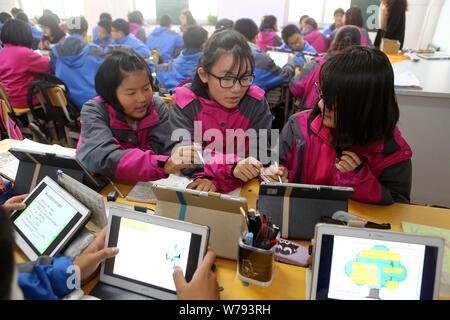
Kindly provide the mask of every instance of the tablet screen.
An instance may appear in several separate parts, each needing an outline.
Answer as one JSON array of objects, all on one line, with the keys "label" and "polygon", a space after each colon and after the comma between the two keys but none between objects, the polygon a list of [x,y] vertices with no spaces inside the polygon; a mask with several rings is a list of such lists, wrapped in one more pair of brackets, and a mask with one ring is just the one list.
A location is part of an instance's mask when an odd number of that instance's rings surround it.
[{"label": "tablet screen", "polygon": [[322,240],[317,287],[317,299],[358,300],[362,299],[391,300],[415,300],[432,299],[435,279],[438,248],[421,244],[416,244],[333,235],[323,235]]},{"label": "tablet screen", "polygon": [[69,230],[82,218],[81,214],[57,192],[45,183],[41,183],[40,185],[26,201],[27,207],[23,210],[16,213],[13,218],[15,229],[34,251],[38,255],[49,255],[61,241]]},{"label": "tablet screen", "polygon": [[274,62],[278,67],[282,68],[288,63],[290,54],[285,52],[271,51],[267,51],[267,53]]},{"label": "tablet screen", "polygon": [[173,267],[176,265],[182,268],[188,282],[192,277],[198,264],[199,254],[202,237],[200,235],[155,224],[114,216],[112,217],[109,241],[109,247],[118,247],[120,251],[116,257],[106,261],[104,271],[106,275],[141,285],[175,294],[176,290],[173,279]]}]

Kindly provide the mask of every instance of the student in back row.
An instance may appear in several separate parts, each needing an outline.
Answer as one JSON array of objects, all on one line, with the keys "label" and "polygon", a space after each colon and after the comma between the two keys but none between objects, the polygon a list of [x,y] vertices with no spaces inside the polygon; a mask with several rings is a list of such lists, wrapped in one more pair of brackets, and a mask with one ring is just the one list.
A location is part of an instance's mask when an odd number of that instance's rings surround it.
[{"label": "student in back row", "polygon": [[138,39],[145,44],[146,40],[146,35],[144,27],[144,17],[141,11],[136,10],[128,14],[128,21],[130,24],[130,32]]},{"label": "student in back row", "polygon": [[291,24],[283,28],[282,32],[282,36],[284,43],[280,48],[294,53],[295,55],[295,63],[296,67],[302,68],[305,61],[303,52],[306,52],[314,54],[318,52],[310,45],[308,41],[304,40],[304,38],[299,28],[295,25]]},{"label": "student in back row", "polygon": [[[99,24],[98,24],[93,28],[92,32],[93,38],[93,43],[94,43],[104,48],[105,47],[108,45],[103,45],[103,41],[105,41],[100,38],[99,29]],[[112,17],[109,13],[102,13],[99,18],[99,23],[101,22],[105,22],[105,21],[109,23],[109,29],[111,29]],[[111,32],[110,30],[109,33]]]},{"label": "student in back row", "polygon": [[330,38],[333,34],[333,32],[334,32],[343,26],[344,26],[344,19],[345,11],[341,8],[339,8],[334,11],[334,16],[333,14],[334,19],[334,23],[329,26],[322,31],[322,32],[326,37]]},{"label": "student in back row", "polygon": [[199,64],[202,54],[203,44],[208,40],[208,32],[200,26],[195,25],[188,28],[186,32],[183,35],[184,49],[176,59],[168,63],[161,64],[157,66],[156,74],[159,84],[167,91],[173,91],[178,85],[187,80],[193,79]]},{"label": "student in back row", "polygon": [[363,21],[362,12],[360,8],[355,6],[350,8],[345,12],[345,16],[344,19],[345,25],[352,25],[357,26],[361,34],[361,44],[367,46],[372,46],[372,41],[366,29],[363,28]]},{"label": "student in back row", "polygon": [[394,73],[388,58],[382,51],[361,46],[355,46],[347,49],[329,59],[322,67],[320,73],[320,82],[317,86],[319,102],[313,110],[301,112],[291,117],[281,133],[279,148],[274,149],[280,153],[280,163],[288,169],[284,173],[289,182],[320,185],[343,186],[355,188],[351,199],[363,202],[378,204],[391,204],[395,202],[409,203],[410,199],[412,172],[411,160],[412,150],[402,136],[397,126],[399,118],[399,110],[394,91]]},{"label": "student in back row", "polygon": [[163,15],[160,20],[160,27],[156,28],[149,36],[147,40],[147,47],[151,50],[159,50],[160,54],[160,63],[167,63],[173,58],[177,56],[179,52],[183,47],[183,38],[174,31],[171,30],[172,24],[171,18],[167,15]]},{"label": "student in back row", "polygon": [[320,32],[316,21],[312,18],[307,18],[304,23],[305,23],[305,28],[303,29],[304,39],[319,53],[323,53],[328,50],[330,46],[330,42],[328,38]]},{"label": "student in back row", "polygon": [[236,21],[234,29],[244,35],[247,40],[252,52],[255,63],[255,79],[254,84],[266,91],[282,84],[290,83],[289,82],[295,74],[295,65],[294,56],[291,55],[287,64],[282,68],[276,65],[272,59],[266,53],[262,53],[256,44],[256,38],[258,34],[258,28],[255,22],[250,19],[244,18]]},{"label": "student in back row", "polygon": [[128,47],[132,49],[144,59],[148,59],[150,56],[150,52],[148,48],[139,40],[132,34],[130,32],[130,26],[128,22],[123,19],[118,19],[112,22],[112,27],[111,34],[114,41],[112,45],[118,45]]},{"label": "student in back row", "polygon": [[43,32],[43,36],[38,46],[40,50],[51,50],[52,46],[57,44],[63,41],[66,35],[64,31],[60,27],[57,18],[53,15],[44,15],[40,18],[39,18],[38,22]]},{"label": "student in back row", "polygon": [[259,33],[257,37],[256,42],[261,52],[266,52],[268,46],[274,47],[278,47],[282,45],[282,40],[277,34],[278,30],[277,19],[274,15],[268,15],[264,16],[259,29]]}]

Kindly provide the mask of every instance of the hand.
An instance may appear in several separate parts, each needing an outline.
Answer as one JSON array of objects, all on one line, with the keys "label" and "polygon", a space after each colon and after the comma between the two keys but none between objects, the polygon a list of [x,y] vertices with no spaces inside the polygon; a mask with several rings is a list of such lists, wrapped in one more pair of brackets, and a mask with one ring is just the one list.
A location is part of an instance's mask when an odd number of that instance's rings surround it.
[{"label": "hand", "polygon": [[216,186],[214,184],[211,180],[207,179],[198,179],[188,185],[187,188],[188,189],[196,190],[200,191],[211,192],[216,192],[217,190]]},{"label": "hand", "polygon": [[25,209],[26,205],[23,202],[28,195],[26,194],[18,196],[16,196],[11,198],[6,201],[3,205],[4,210],[8,212],[8,213],[12,213],[13,211]]},{"label": "hand", "polygon": [[235,168],[233,172],[233,176],[238,179],[244,182],[247,182],[259,176],[260,174],[260,170],[263,166],[261,162],[252,157],[249,157],[249,158],[239,161]]},{"label": "hand", "polygon": [[295,55],[293,54],[289,54],[288,57],[288,64],[295,66]]},{"label": "hand", "polygon": [[212,266],[216,258],[215,252],[209,250],[203,261],[194,274],[192,279],[188,284],[184,277],[183,272],[179,266],[174,268],[173,278],[175,283],[177,294],[179,300],[216,300],[220,299],[220,295],[216,275],[212,270]]},{"label": "hand", "polygon": [[288,181],[288,177],[289,171],[284,167],[277,167],[273,165],[269,167],[261,169],[261,174],[268,178],[271,182],[280,182],[279,177],[283,183],[287,183]]},{"label": "hand", "polygon": [[96,238],[86,249],[74,262],[74,265],[78,267],[80,271],[80,278],[82,283],[91,277],[95,272],[101,263],[105,260],[113,257],[117,255],[120,249],[116,248],[105,248],[106,227],[100,232],[99,232]]},{"label": "hand", "polygon": [[174,174],[184,169],[195,168],[196,164],[200,164],[201,161],[197,153],[202,151],[194,145],[187,145],[189,146],[184,146],[177,148],[175,152],[173,153],[171,157],[166,163],[164,169],[166,174]]},{"label": "hand", "polygon": [[348,151],[343,151],[341,157],[336,165],[336,168],[342,173],[344,173],[349,172],[354,170],[360,166],[362,162],[358,155],[352,152]]}]

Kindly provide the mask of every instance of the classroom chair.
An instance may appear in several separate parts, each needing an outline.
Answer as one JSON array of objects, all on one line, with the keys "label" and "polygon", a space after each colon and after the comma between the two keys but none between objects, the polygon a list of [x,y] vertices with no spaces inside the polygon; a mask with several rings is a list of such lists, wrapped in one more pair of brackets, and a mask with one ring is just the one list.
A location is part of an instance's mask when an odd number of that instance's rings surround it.
[{"label": "classroom chair", "polygon": [[[271,89],[266,92],[266,98],[271,109],[273,113],[277,109],[282,109],[281,115],[282,120],[276,117],[273,124],[278,123],[273,127],[277,129],[280,125],[282,128],[289,118],[292,113],[291,102],[291,95],[289,90],[289,86],[286,84],[284,84]],[[277,113],[278,115],[281,113]]]}]

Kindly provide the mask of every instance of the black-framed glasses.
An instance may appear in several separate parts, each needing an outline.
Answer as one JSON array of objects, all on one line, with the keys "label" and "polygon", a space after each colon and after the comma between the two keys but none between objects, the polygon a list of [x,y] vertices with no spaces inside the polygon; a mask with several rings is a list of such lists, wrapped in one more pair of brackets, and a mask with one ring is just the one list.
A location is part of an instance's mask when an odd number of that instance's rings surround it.
[{"label": "black-framed glasses", "polygon": [[254,83],[255,75],[253,74],[248,75],[244,75],[238,78],[239,77],[226,76],[220,77],[208,72],[208,74],[219,80],[219,83],[222,88],[227,89],[232,88],[239,80],[239,84],[243,87],[249,87]]}]

